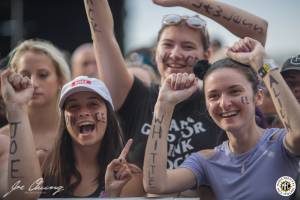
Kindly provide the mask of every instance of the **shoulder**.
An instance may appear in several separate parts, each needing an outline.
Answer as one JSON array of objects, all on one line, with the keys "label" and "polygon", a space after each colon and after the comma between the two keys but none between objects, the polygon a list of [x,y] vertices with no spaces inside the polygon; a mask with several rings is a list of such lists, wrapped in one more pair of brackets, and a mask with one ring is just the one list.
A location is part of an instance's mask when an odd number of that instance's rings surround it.
[{"label": "shoulder", "polygon": [[283,138],[287,132],[286,129],[282,128],[267,128],[269,129],[265,129],[265,139],[271,141],[275,141],[279,139],[283,139]]},{"label": "shoulder", "polygon": [[207,159],[207,160],[211,158],[216,154],[216,150],[212,149],[204,149],[206,150],[202,150],[197,153],[200,154],[203,158]]}]

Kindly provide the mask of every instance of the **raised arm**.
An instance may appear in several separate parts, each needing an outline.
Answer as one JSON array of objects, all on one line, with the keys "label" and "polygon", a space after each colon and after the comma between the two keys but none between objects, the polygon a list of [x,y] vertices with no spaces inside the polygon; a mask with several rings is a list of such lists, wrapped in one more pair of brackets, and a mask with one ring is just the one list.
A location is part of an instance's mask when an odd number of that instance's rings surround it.
[{"label": "raised arm", "polygon": [[7,185],[8,178],[7,180],[8,174],[8,163],[9,145],[9,136],[4,134],[0,133],[0,198],[7,192],[7,188],[8,184]]},{"label": "raised arm", "polygon": [[145,155],[143,173],[144,177],[143,182],[146,192],[159,194],[183,191],[190,188],[196,184],[196,180],[191,170],[180,168],[172,170],[167,170],[167,140],[170,123],[175,105],[180,102],[186,99],[194,93],[197,88],[197,81],[193,74],[182,74],[171,74],[164,82],[160,91],[158,99],[155,106],[154,115],[150,134],[148,138]]},{"label": "raised arm", "polygon": [[133,83],[133,76],[128,71],[123,57],[118,44],[114,35],[114,24],[113,19],[109,5],[107,0],[84,0],[86,12],[90,26],[96,57],[97,65],[100,73],[100,77],[106,84],[111,94],[114,105],[117,111],[121,107],[126,98],[131,87]]},{"label": "raised arm", "polygon": [[181,6],[199,13],[210,18],[218,23],[240,38],[248,37],[252,37],[260,42],[264,45],[266,41],[267,32],[268,24],[265,20],[246,11],[230,5],[218,1],[212,0],[153,0],[154,3],[164,6]]},{"label": "raised arm", "polygon": [[[265,50],[259,42],[250,38],[246,38],[236,43],[228,52],[228,56],[237,61],[246,64],[250,65],[255,70],[260,72],[263,76],[263,80],[268,89],[273,101],[274,105],[279,116],[283,124],[287,130],[287,133],[285,137],[285,147],[291,152],[297,155],[300,155],[300,125],[299,121],[300,117],[300,105],[297,101],[290,89],[281,75],[279,70],[275,63],[271,62],[267,60],[264,61],[267,57]],[[267,63],[267,65],[263,65],[263,63]],[[267,67],[270,66],[271,70]]]},{"label": "raised arm", "polygon": [[[26,109],[26,105],[31,98],[33,93],[33,87],[28,78],[24,78],[19,75],[13,73],[8,69],[1,74],[1,88],[4,101],[6,105],[10,132],[10,141],[8,166],[8,190],[6,194],[4,194],[5,199],[36,199],[39,195],[39,191],[34,191],[30,192],[30,185],[42,176],[39,161],[35,151],[35,146],[31,129]],[[18,185],[20,187],[12,187],[14,186]]]}]

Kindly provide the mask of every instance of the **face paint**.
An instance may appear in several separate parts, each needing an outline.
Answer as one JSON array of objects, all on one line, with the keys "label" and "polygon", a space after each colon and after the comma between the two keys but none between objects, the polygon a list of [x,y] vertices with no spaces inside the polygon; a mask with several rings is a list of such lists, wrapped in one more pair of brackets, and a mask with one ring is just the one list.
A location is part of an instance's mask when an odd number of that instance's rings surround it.
[{"label": "face paint", "polygon": [[74,126],[78,120],[77,117],[69,114],[65,114],[65,121],[66,125],[70,125],[69,124],[72,126]]},{"label": "face paint", "polygon": [[70,122],[69,117],[65,112],[65,121],[66,125],[69,125]]},{"label": "face paint", "polygon": [[70,120],[71,126],[75,126],[77,121],[78,121],[78,118],[76,116],[72,115],[68,116],[70,117]]},{"label": "face paint", "polygon": [[103,123],[106,123],[106,119],[105,114],[101,112],[102,113],[97,112],[96,114],[95,112],[95,117],[97,121],[99,121]]},{"label": "face paint", "polygon": [[191,67],[199,60],[197,57],[189,56],[187,56],[185,60],[186,64]]},{"label": "face paint", "polygon": [[[183,59],[185,64],[188,66],[192,67],[199,59],[198,57],[190,56],[190,55],[186,57],[183,54]],[[171,54],[170,53],[166,53],[161,56],[161,61],[164,63],[166,63],[168,59],[169,59]]]},{"label": "face paint", "polygon": [[169,59],[170,55],[170,53],[166,53],[162,55],[161,58],[162,62],[164,63]]},{"label": "face paint", "polygon": [[244,104],[250,104],[250,103],[247,96],[242,96],[241,99],[241,103]]}]

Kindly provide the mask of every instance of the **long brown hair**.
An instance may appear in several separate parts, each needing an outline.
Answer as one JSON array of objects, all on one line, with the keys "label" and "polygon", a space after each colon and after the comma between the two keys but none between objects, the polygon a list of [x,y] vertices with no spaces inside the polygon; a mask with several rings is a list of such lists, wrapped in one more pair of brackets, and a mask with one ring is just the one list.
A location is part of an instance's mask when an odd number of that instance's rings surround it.
[{"label": "long brown hair", "polygon": [[[64,190],[62,193],[57,195],[58,196],[71,195],[74,191],[76,187],[80,184],[82,178],[80,172],[76,169],[75,162],[75,156],[73,150],[72,139],[66,127],[65,120],[61,120],[60,135],[52,151],[49,155],[44,163],[43,168],[43,174],[45,186],[63,186]],[[104,182],[104,178],[106,170],[107,165],[115,158],[119,155],[124,145],[122,132],[113,109],[109,103],[105,99],[104,101],[107,108],[107,127],[103,138],[101,143],[101,147],[97,155],[97,162],[99,166],[100,172],[98,176],[95,180],[99,183]],[[71,177],[75,177],[75,182],[71,184]],[[65,119],[62,115],[61,119]]]}]

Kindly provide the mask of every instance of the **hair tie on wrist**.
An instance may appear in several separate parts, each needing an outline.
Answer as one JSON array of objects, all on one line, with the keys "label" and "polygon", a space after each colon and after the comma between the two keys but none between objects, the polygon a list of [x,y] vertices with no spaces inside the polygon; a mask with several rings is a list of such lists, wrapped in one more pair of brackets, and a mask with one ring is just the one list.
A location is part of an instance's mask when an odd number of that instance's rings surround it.
[{"label": "hair tie on wrist", "polygon": [[209,64],[208,60],[200,60],[196,62],[193,66],[193,71],[196,76],[200,79],[203,80],[204,76],[207,71],[211,66],[211,64]]}]

